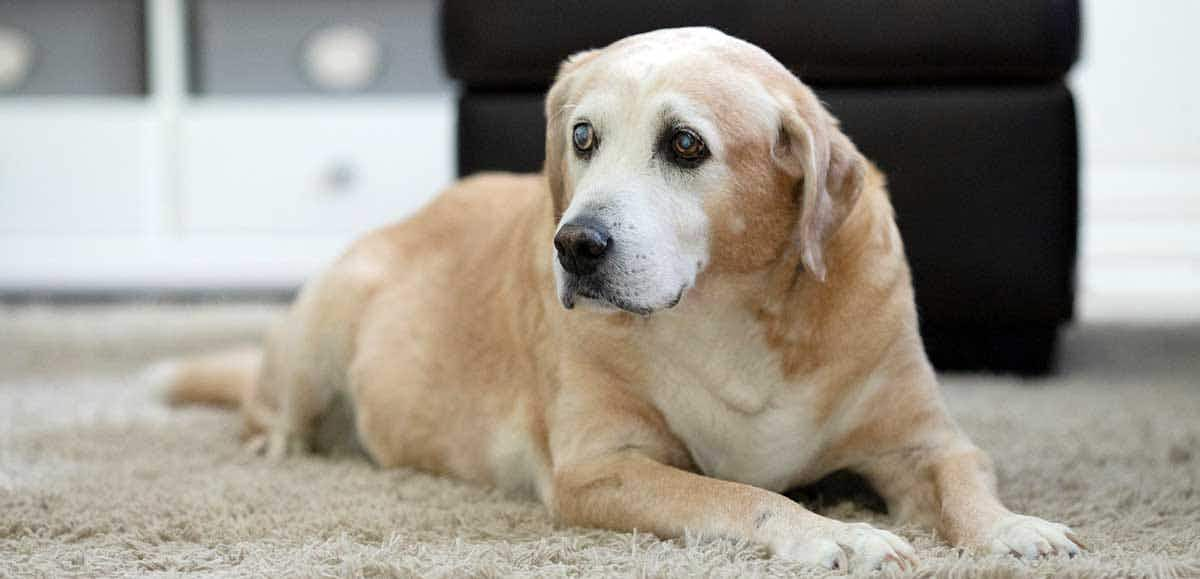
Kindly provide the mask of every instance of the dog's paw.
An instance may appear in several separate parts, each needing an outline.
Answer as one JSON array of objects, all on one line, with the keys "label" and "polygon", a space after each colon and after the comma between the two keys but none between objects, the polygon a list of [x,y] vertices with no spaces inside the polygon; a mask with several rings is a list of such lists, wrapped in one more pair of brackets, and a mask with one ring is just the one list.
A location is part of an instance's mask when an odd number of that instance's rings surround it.
[{"label": "dog's paw", "polygon": [[1053,555],[1066,555],[1072,558],[1080,554],[1082,545],[1071,529],[1065,525],[1049,522],[1036,517],[1014,514],[1009,514],[995,523],[988,534],[986,545],[995,554],[1011,554],[1024,559],[1030,560]]},{"label": "dog's paw", "polygon": [[304,439],[296,435],[280,432],[272,432],[265,434],[260,434],[252,437],[243,444],[243,455],[248,456],[255,456],[264,457],[273,462],[278,462],[290,456],[296,456],[307,454],[310,449]]},{"label": "dog's paw", "polygon": [[821,568],[839,570],[872,571],[892,567],[903,570],[913,568],[919,562],[915,551],[907,541],[890,532],[876,528],[864,523],[837,523],[825,531],[808,537],[791,539],[775,550],[776,556]]}]

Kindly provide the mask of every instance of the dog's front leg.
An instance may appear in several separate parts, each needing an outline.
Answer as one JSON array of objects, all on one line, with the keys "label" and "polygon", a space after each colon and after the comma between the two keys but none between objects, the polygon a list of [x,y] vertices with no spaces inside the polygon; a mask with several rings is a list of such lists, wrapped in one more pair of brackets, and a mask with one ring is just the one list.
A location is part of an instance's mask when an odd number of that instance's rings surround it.
[{"label": "dog's front leg", "polygon": [[1012,512],[997,499],[995,480],[990,459],[958,432],[948,430],[920,444],[885,454],[861,468],[900,519],[920,521],[932,526],[952,544],[1030,559],[1056,554],[1075,556],[1080,552],[1079,541],[1067,526]]},{"label": "dog's front leg", "polygon": [[[947,541],[957,546],[1032,559],[1057,553],[1072,556],[1080,552],[1081,544],[1068,526],[1012,512],[998,499],[996,480],[991,459],[968,439],[949,414],[941,399],[933,369],[924,363],[909,366],[879,383],[877,390],[860,395],[858,421],[829,451],[828,464],[864,475],[887,503],[889,513],[904,522],[913,522],[932,527]],[[919,349],[907,357],[919,359]]]},{"label": "dog's front leg", "polygon": [[624,530],[642,530],[666,537],[677,537],[689,531],[708,536],[721,536],[747,540],[766,545],[777,556],[831,569],[876,569],[891,563],[904,569],[917,562],[915,552],[909,544],[892,533],[863,524],[847,524],[817,515],[784,496],[752,486],[710,478],[663,464],[636,450],[626,450],[611,453],[583,463],[557,468],[554,476],[553,507],[566,524]]}]

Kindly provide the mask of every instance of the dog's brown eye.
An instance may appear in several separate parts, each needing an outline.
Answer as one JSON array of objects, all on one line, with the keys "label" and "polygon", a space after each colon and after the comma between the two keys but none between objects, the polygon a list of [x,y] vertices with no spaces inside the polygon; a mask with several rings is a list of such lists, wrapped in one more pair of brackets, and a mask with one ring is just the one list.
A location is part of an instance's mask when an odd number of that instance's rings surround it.
[{"label": "dog's brown eye", "polygon": [[705,145],[696,134],[689,130],[685,129],[680,129],[674,135],[672,139],[672,148],[675,155],[682,159],[692,161],[698,160],[705,154],[706,150]]},{"label": "dog's brown eye", "polygon": [[595,136],[592,126],[588,123],[579,123],[574,126],[573,131],[573,143],[576,150],[581,154],[585,154],[591,151],[595,146]]}]

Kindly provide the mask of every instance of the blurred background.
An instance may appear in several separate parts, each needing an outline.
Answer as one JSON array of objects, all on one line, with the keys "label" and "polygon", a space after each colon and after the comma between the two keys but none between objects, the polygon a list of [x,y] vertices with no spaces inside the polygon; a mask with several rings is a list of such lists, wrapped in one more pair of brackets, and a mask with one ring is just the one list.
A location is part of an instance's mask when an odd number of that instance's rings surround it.
[{"label": "blurred background", "polygon": [[[3,0],[0,4],[0,294],[10,303],[202,296],[284,298],[363,230],[404,217],[462,173],[483,169],[536,169],[541,154],[540,97],[555,63],[568,53],[663,24],[712,24],[764,46],[817,88],[856,142],[891,175],[900,221],[912,256],[923,316],[944,338],[992,334],[1017,312],[1028,311],[1027,327],[1000,327],[1009,341],[980,344],[966,362],[939,353],[948,364],[1022,370],[1023,363],[980,361],[1003,346],[1053,338],[1064,323],[1194,324],[1200,317],[1200,115],[1193,32],[1200,10],[1195,0],[1109,1],[1020,0],[989,8],[990,3],[936,2],[898,8],[889,3],[701,3],[664,2],[637,15],[577,2],[438,2],[434,0]],[[781,10],[801,13],[792,30]]]}]

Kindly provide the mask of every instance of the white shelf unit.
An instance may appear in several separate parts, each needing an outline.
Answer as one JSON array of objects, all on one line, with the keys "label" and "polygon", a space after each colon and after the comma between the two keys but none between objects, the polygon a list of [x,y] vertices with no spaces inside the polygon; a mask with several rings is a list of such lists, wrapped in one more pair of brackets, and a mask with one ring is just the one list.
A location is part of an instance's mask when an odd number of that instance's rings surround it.
[{"label": "white shelf unit", "polygon": [[112,97],[28,96],[0,98],[0,291],[68,291],[174,289],[274,289],[295,287],[368,228],[399,219],[423,204],[453,179],[454,97],[450,91],[364,96],[276,95],[267,96],[189,95],[183,0],[146,0],[148,95]]}]

